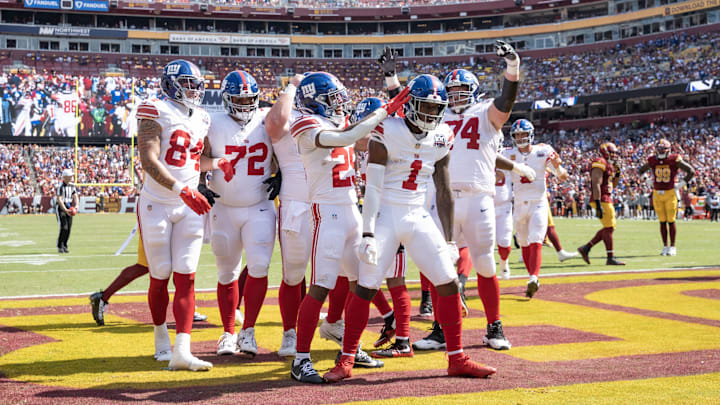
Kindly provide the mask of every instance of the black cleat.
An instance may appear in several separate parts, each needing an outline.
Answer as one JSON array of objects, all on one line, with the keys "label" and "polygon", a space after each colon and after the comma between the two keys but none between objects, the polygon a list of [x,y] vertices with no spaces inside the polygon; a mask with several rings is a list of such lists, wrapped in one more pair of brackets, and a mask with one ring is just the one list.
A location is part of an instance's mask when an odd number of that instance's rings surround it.
[{"label": "black cleat", "polygon": [[428,336],[412,344],[413,349],[418,350],[443,350],[446,348],[446,344],[443,331],[439,323],[436,320],[431,328],[432,332]]},{"label": "black cleat", "polygon": [[102,299],[103,291],[100,291],[95,293],[94,293],[89,297],[91,308],[92,315],[94,319],[98,326],[104,326],[104,312],[109,304]]},{"label": "black cleat", "polygon": [[385,323],[381,331],[380,337],[373,343],[375,348],[379,347],[387,343],[395,336],[396,332],[396,323],[395,319],[394,314],[392,314],[383,320]]},{"label": "black cleat", "polygon": [[529,282],[528,280],[526,292],[525,294],[528,299],[532,298],[538,290],[539,288],[539,280],[533,278]]},{"label": "black cleat", "polygon": [[433,317],[433,309],[429,291],[422,291],[422,297],[420,306],[419,313],[421,317]]},{"label": "black cleat", "polygon": [[[358,348],[355,357],[353,368],[380,368],[384,367],[384,361],[374,359],[359,347]],[[335,364],[338,364],[342,356],[342,351],[338,351],[335,361]]]},{"label": "black cleat", "polygon": [[315,384],[322,384],[326,382],[318,373],[314,368],[313,363],[308,359],[302,359],[297,365],[293,360],[293,364],[291,367],[291,377],[299,382]]},{"label": "black cleat", "polygon": [[499,319],[491,324],[487,324],[487,332],[483,339],[483,343],[487,345],[496,350],[508,350],[511,348],[511,344],[508,340],[504,335],[503,330],[502,323]]},{"label": "black cleat", "polygon": [[589,254],[590,250],[590,247],[586,245],[581,245],[577,250],[578,252],[581,256],[584,261],[588,264],[590,264]]},{"label": "black cleat", "polygon": [[624,266],[625,264],[625,263],[618,260],[613,256],[609,257],[608,257],[606,261],[606,265],[619,266]]}]

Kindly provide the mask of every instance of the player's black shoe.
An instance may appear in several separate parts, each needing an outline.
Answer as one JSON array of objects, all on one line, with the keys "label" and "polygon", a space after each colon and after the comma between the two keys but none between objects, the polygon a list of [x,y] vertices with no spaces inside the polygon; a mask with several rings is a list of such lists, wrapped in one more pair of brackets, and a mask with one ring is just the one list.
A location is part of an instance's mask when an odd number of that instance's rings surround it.
[{"label": "player's black shoe", "polygon": [[433,324],[431,333],[426,337],[412,344],[413,349],[418,350],[441,350],[445,349],[446,345],[444,334],[440,325],[436,320]]},{"label": "player's black shoe", "polygon": [[102,299],[103,291],[99,291],[91,295],[89,299],[90,300],[91,308],[92,315],[94,319],[98,326],[104,326],[104,312],[106,308],[109,304]]},{"label": "player's black shoe", "polygon": [[590,248],[587,244],[579,247],[577,250],[580,254],[584,261],[588,264],[590,264],[589,254],[590,250]]},{"label": "player's black shoe", "polygon": [[617,258],[613,256],[609,256],[606,261],[606,265],[620,266],[624,266],[625,264],[625,262],[620,262],[622,261],[617,260]]},{"label": "player's black shoe", "polygon": [[303,359],[297,364],[293,363],[291,370],[291,377],[296,380],[300,382],[306,383],[319,384],[325,383],[325,381],[318,373],[314,368],[313,363],[308,359]]}]

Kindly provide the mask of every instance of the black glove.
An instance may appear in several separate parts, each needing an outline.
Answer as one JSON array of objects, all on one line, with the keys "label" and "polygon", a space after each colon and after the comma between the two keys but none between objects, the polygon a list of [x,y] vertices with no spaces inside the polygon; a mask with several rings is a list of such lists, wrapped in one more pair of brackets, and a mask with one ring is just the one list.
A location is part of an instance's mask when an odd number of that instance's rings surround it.
[{"label": "black glove", "polygon": [[279,195],[281,187],[282,179],[282,175],[279,169],[274,176],[270,177],[262,183],[268,185],[266,191],[269,193],[268,200],[273,200]]},{"label": "black glove", "polygon": [[198,192],[200,192],[206,199],[210,205],[211,206],[213,206],[215,202],[215,198],[221,197],[220,196],[220,195],[216,193],[203,184],[198,185]]},{"label": "black glove", "polygon": [[600,200],[595,200],[596,210],[596,216],[598,219],[602,219],[603,217],[603,211]]},{"label": "black glove", "polygon": [[378,58],[377,63],[381,68],[385,77],[390,77],[396,74],[396,59],[398,55],[390,46],[386,46],[383,51],[382,55]]}]

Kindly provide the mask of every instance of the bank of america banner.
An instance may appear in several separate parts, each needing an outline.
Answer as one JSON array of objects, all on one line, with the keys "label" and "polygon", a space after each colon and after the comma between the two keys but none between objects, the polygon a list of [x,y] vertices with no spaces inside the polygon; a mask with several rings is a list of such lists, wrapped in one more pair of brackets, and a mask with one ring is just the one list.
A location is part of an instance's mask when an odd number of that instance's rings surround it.
[{"label": "bank of america banner", "polygon": [[290,46],[290,37],[254,37],[248,36],[201,34],[188,34],[172,33],[169,37],[170,42],[217,44],[251,45],[266,46]]},{"label": "bank of america banner", "polygon": [[567,97],[565,98],[536,100],[533,102],[532,109],[538,110],[541,109],[555,108],[573,106],[576,102],[576,97]]}]

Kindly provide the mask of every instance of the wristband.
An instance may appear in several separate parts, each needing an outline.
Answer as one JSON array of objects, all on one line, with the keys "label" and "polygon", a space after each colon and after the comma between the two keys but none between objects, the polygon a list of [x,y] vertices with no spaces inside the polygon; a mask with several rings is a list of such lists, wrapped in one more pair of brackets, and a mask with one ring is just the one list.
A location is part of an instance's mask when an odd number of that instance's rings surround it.
[{"label": "wristband", "polygon": [[362,236],[363,238],[368,237],[373,237],[374,239],[374,233],[368,232],[366,232],[362,234]]},{"label": "wristband", "polygon": [[394,74],[390,76],[385,77],[385,82],[388,89],[393,88],[398,88],[400,87],[400,83],[396,75]]},{"label": "wristband", "polygon": [[281,93],[282,94],[292,94],[294,95],[297,89],[295,85],[291,83],[289,83]]},{"label": "wristband", "polygon": [[219,169],[219,163],[221,159],[222,158],[212,159],[212,169],[215,170]]},{"label": "wristband", "polygon": [[520,65],[518,56],[515,59],[511,60],[505,59],[506,61],[506,69],[507,73],[511,75],[518,76],[519,78],[519,65]]},{"label": "wristband", "polygon": [[182,190],[187,186],[185,184],[179,181],[177,181],[173,184],[172,189],[176,194],[181,194]]}]

